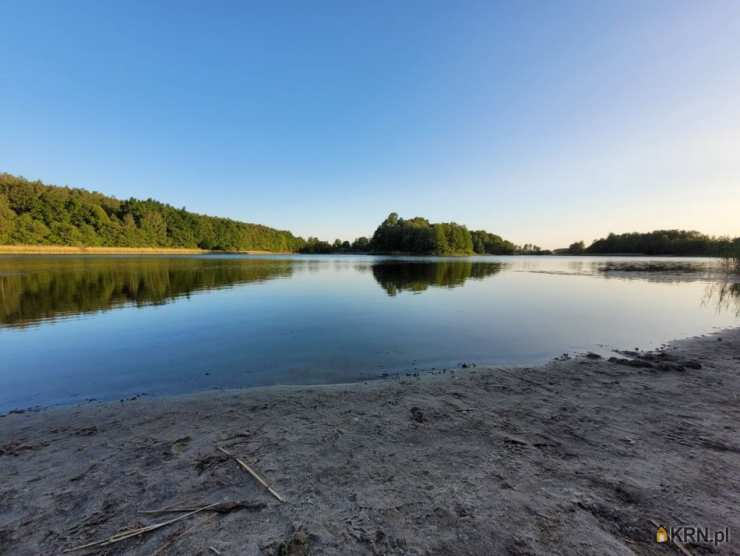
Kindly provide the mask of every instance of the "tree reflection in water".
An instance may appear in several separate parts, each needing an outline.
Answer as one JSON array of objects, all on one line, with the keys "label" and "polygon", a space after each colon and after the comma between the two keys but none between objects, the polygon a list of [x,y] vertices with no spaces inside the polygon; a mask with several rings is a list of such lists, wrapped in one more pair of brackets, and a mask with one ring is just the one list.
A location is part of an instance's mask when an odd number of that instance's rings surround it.
[{"label": "tree reflection in water", "polygon": [[445,287],[450,288],[461,286],[469,279],[481,280],[500,272],[504,266],[501,262],[447,261],[421,261],[417,262],[386,260],[371,266],[374,277],[390,297],[406,291],[420,293],[431,287]]},{"label": "tree reflection in water", "polygon": [[198,291],[219,289],[239,284],[264,281],[292,275],[291,261],[252,260],[206,257],[199,258],[173,257],[143,257],[133,258],[111,257],[68,258],[26,258],[0,258],[0,325],[20,327],[42,321],[53,320],[68,316],[107,310],[126,305],[146,306],[163,304]]}]

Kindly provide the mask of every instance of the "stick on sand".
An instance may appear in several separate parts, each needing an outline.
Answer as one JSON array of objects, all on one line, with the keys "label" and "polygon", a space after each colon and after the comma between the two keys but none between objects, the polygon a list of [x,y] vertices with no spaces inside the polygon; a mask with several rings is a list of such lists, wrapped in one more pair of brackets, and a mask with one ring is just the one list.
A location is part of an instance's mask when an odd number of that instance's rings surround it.
[{"label": "stick on sand", "polygon": [[279,495],[275,490],[270,487],[264,479],[245,462],[222,447],[217,447],[221,452],[232,458],[245,470],[251,475],[265,488],[277,499],[281,502],[286,502],[286,500]]},{"label": "stick on sand", "polygon": [[135,529],[128,530],[117,533],[106,539],[89,543],[84,545],[64,550],[63,552],[66,553],[92,548],[102,547],[112,544],[140,535],[156,530],[187,518],[198,513],[210,509],[220,503],[214,503],[177,517],[170,520]]}]

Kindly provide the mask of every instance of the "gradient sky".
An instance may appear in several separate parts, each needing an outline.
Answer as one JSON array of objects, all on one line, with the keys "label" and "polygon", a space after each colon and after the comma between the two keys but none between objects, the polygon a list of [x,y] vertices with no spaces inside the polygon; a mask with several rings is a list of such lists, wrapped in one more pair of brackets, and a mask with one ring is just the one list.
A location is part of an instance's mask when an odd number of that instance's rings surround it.
[{"label": "gradient sky", "polygon": [[736,1],[627,0],[570,2],[380,1],[169,2],[0,0],[0,170],[55,184],[86,187],[120,197],[151,197],[198,212],[250,221],[328,239],[369,235],[389,212],[457,222],[499,233],[518,243],[534,243],[550,248],[615,232],[687,227],[713,234],[740,235],[740,3]]}]

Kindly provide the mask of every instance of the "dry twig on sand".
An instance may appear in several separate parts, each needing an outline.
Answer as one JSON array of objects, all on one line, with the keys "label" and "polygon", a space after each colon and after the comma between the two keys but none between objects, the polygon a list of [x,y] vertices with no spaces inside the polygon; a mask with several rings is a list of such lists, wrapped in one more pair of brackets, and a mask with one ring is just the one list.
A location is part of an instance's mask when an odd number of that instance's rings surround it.
[{"label": "dry twig on sand", "polygon": [[286,500],[279,495],[275,490],[270,487],[264,479],[245,462],[222,447],[218,447],[219,450],[226,455],[233,458],[239,465],[251,475],[279,501],[284,503]]},{"label": "dry twig on sand", "polygon": [[221,503],[213,503],[167,521],[162,522],[135,529],[128,530],[117,533],[106,539],[89,543],[76,547],[64,550],[63,552],[67,553],[90,548],[96,548],[106,546],[137,536],[153,531],[172,524],[192,516],[196,514],[211,509]]},{"label": "dry twig on sand", "polygon": [[183,531],[175,534],[170,540],[161,546],[152,556],[158,556],[165,553],[167,551],[173,546],[184,536],[188,534],[196,528],[205,525],[215,517],[213,514],[201,522],[192,525]]},{"label": "dry twig on sand", "polygon": [[[206,511],[224,514],[243,509],[254,511],[263,509],[267,506],[264,502],[249,503],[241,501],[228,501],[214,505]],[[170,513],[184,513],[194,511],[200,507],[172,507],[162,509],[142,511],[141,513],[149,515],[158,515]]]}]

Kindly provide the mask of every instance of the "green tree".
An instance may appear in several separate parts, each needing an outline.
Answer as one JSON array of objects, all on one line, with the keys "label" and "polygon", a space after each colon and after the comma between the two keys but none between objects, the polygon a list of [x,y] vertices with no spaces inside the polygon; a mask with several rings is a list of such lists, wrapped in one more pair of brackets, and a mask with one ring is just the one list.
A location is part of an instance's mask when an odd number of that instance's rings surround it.
[{"label": "green tree", "polygon": [[573,242],[568,248],[568,254],[579,255],[585,253],[586,249],[585,244],[582,240],[578,242]]},{"label": "green tree", "polygon": [[11,238],[14,243],[26,245],[42,244],[47,243],[47,239],[50,234],[50,230],[43,222],[36,220],[27,212],[17,217],[16,222],[15,229]]},{"label": "green tree", "polygon": [[360,252],[368,251],[370,247],[369,239],[363,236],[355,239],[351,246],[352,250]]},{"label": "green tree", "polygon": [[8,200],[4,194],[0,194],[0,244],[9,243],[15,231],[16,219],[16,213],[10,208]]},{"label": "green tree", "polygon": [[164,246],[168,244],[167,235],[167,227],[164,219],[159,212],[148,211],[144,213],[141,219],[141,229],[147,244],[155,246]]}]

